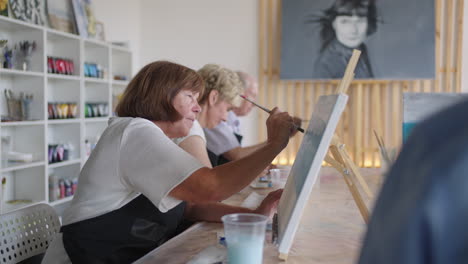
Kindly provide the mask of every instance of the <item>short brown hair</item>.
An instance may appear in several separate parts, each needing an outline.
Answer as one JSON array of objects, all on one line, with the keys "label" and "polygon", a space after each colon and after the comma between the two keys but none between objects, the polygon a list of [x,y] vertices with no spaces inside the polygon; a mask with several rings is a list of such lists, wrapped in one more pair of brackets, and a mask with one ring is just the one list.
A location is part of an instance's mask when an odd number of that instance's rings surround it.
[{"label": "short brown hair", "polygon": [[198,92],[202,95],[204,88],[204,82],[200,75],[190,68],[174,63],[166,61],[155,61],[143,67],[130,82],[124,92],[120,101],[116,107],[115,113],[121,117],[139,117],[154,121],[169,121],[173,122],[178,120],[182,117],[174,108],[172,104],[173,99],[181,90],[186,89]]}]

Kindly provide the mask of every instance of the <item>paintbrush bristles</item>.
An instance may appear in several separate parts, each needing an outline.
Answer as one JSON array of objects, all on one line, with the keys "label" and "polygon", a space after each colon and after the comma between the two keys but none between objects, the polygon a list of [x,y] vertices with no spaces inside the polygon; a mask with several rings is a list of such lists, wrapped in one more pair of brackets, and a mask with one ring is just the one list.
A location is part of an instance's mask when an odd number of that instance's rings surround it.
[{"label": "paintbrush bristles", "polygon": [[386,148],[385,145],[383,138],[379,136],[375,130],[373,130],[375,136],[378,143],[381,155],[384,160],[387,164],[391,164],[392,162],[392,161],[389,156]]}]

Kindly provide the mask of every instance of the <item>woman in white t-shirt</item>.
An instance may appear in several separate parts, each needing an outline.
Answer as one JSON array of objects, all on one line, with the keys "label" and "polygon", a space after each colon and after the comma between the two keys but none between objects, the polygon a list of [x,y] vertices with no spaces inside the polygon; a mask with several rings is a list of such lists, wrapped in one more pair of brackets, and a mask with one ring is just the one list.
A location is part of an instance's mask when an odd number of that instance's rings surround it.
[{"label": "woman in white t-shirt", "polygon": [[[226,198],[239,191],[250,183],[288,143],[289,135],[293,131],[292,118],[286,113],[280,113],[275,107],[267,121],[268,142],[264,147],[247,158],[215,168],[204,167],[198,160],[178,147],[170,139],[186,136],[201,109],[197,101],[199,93],[204,90],[204,82],[196,72],[184,66],[164,61],[147,64],[130,82],[115,110],[119,117],[111,118],[96,147],[80,173],[78,187],[70,206],[64,213],[61,231],[47,250],[43,263],[130,263],[162,244],[180,231],[186,221],[219,221],[222,215],[235,212],[253,212],[248,209],[225,205],[217,202]],[[275,192],[270,194],[254,212],[268,215],[279,199],[281,192]]]}]

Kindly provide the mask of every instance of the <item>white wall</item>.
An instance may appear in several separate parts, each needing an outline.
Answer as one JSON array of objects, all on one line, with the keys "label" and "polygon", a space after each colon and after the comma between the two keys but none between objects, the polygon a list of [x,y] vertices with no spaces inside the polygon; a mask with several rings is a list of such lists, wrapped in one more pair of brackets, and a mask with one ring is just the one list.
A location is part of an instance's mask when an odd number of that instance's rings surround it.
[{"label": "white wall", "polygon": [[[232,1],[220,0],[142,0],[142,26],[141,51],[140,56],[142,65],[155,60],[170,60],[197,69],[208,63],[215,63],[224,65],[235,70],[242,70],[257,76],[258,54],[257,34],[258,30],[257,21],[257,1],[251,0],[238,0]],[[242,128],[245,135],[244,143],[249,144],[257,142],[256,124],[256,115],[254,112],[242,120]]]},{"label": "white wall", "polygon": [[141,0],[93,0],[93,4],[95,15],[97,20],[103,22],[107,41],[128,41],[130,44],[130,48],[133,53],[132,62],[133,60],[133,72],[135,73],[140,67],[141,31]]},{"label": "white wall", "polygon": [[[156,60],[168,60],[180,63],[194,69],[198,69],[207,63],[217,63],[236,70],[243,70],[257,77],[258,61],[258,23],[257,19],[258,7],[257,1],[253,0],[156,0],[93,0],[97,19],[105,23],[106,36],[108,40],[130,40],[132,49],[134,53],[134,70],[136,71],[147,63]],[[245,136],[244,143],[248,145],[257,142],[256,109],[247,117],[242,119],[242,129]]]}]

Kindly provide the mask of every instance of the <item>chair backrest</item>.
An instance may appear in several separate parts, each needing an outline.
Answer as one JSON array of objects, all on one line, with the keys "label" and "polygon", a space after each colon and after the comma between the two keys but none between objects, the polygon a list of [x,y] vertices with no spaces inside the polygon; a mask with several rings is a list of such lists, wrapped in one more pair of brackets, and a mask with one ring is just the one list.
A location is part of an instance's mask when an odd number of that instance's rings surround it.
[{"label": "chair backrest", "polygon": [[0,216],[0,264],[15,263],[45,252],[53,238],[60,228],[60,222],[58,216],[53,208],[46,204],[39,204],[9,213]]}]

